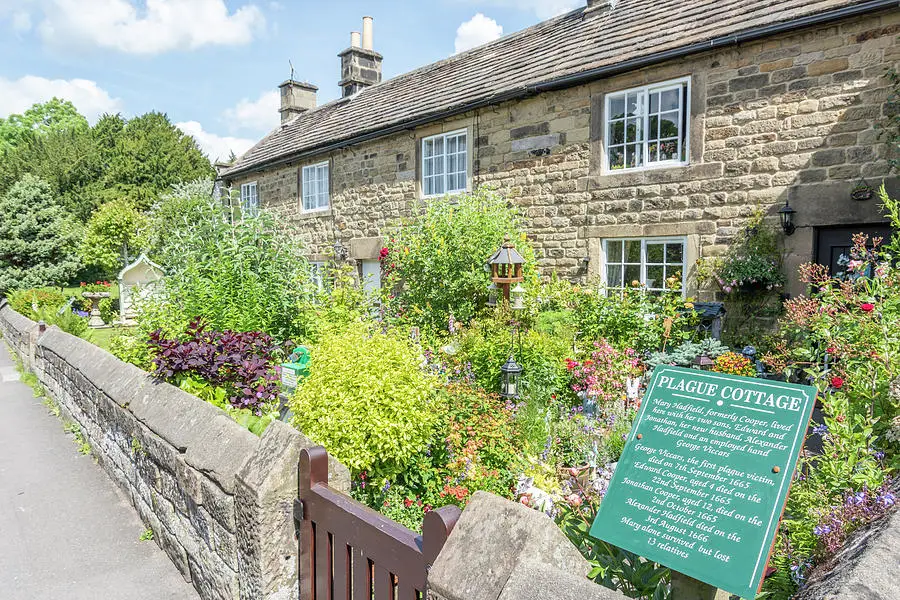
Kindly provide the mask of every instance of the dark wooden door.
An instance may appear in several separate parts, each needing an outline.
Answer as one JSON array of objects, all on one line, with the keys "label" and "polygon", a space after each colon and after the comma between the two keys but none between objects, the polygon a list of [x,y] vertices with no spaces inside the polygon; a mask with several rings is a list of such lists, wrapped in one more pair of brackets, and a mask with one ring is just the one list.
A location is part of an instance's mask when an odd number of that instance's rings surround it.
[{"label": "dark wooden door", "polygon": [[852,247],[852,236],[858,233],[868,234],[870,240],[875,237],[882,237],[885,242],[889,241],[891,234],[890,227],[886,224],[878,225],[862,225],[822,228],[817,229],[816,252],[816,262],[829,267],[829,273],[838,274],[844,271],[845,267],[839,264],[841,256],[849,256],[849,252]]}]

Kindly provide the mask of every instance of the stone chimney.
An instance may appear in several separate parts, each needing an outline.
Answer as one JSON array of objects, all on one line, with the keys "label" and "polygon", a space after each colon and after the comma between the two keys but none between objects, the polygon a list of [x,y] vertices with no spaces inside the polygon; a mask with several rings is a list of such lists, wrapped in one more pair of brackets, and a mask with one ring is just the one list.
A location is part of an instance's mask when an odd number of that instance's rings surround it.
[{"label": "stone chimney", "polygon": [[310,83],[288,80],[279,85],[281,101],[279,111],[281,118],[281,124],[283,125],[297,116],[316,107],[317,100],[316,95],[318,88]]},{"label": "stone chimney", "polygon": [[587,0],[587,4],[586,13],[596,11],[612,11],[616,6],[619,0]]},{"label": "stone chimney", "polygon": [[351,32],[351,46],[338,55],[341,59],[341,80],[339,84],[342,90],[342,96],[347,97],[354,94],[363,89],[381,82],[382,78],[382,64],[383,56],[373,50],[373,18],[366,16],[363,20],[362,36],[359,32]]}]

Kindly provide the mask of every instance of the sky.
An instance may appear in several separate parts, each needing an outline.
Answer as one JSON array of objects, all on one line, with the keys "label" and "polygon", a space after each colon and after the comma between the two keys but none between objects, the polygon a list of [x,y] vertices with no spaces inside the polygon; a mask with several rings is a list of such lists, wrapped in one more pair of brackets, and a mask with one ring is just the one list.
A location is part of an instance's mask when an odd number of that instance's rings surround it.
[{"label": "sky", "polygon": [[0,0],[0,118],[23,111],[33,104],[55,97],[71,100],[92,124],[103,113],[120,113],[127,118],[153,110],[163,112],[184,131],[192,135],[212,160],[243,152],[279,124],[277,86],[291,75],[318,86],[319,105],[339,97],[340,61],[337,54],[350,45],[350,31],[361,31],[363,15],[374,17],[374,49],[384,56],[383,73],[386,79],[516,31],[585,4],[584,0],[49,0]]}]

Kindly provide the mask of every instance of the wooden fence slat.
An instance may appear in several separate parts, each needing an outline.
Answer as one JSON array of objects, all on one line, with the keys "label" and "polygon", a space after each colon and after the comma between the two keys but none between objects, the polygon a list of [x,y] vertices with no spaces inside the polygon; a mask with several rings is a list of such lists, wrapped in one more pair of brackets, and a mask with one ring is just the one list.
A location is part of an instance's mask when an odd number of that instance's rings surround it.
[{"label": "wooden fence slat", "polygon": [[396,600],[419,600],[419,594],[415,587],[410,584],[404,584],[404,580],[400,577],[398,588],[398,596]]},{"label": "wooden fence slat", "polygon": [[374,596],[375,600],[393,600],[393,578],[390,572],[376,563],[374,567]]},{"label": "wooden fence slat", "polygon": [[315,545],[316,551],[316,600],[332,600],[332,551],[329,533],[324,525],[317,525],[316,530],[316,541]]},{"label": "wooden fence slat", "polygon": [[337,537],[332,537],[333,557],[333,600],[350,600],[351,578],[349,549],[345,541]]},{"label": "wooden fence slat", "polygon": [[367,557],[357,549],[353,548],[352,583],[353,587],[352,594],[353,600],[371,600],[371,568]]}]

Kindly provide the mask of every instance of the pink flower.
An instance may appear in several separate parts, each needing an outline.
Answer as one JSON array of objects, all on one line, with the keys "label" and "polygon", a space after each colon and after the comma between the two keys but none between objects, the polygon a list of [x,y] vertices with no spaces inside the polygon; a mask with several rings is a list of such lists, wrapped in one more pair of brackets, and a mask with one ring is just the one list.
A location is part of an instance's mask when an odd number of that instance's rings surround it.
[{"label": "pink flower", "polygon": [[873,311],[875,307],[874,304],[870,303],[863,303],[860,305],[860,309],[864,312],[869,313]]},{"label": "pink flower", "polygon": [[572,506],[576,507],[581,505],[582,501],[581,497],[577,494],[573,493],[567,497],[567,502]]},{"label": "pink flower", "polygon": [[523,495],[519,500],[520,503],[526,506],[530,506],[530,497],[526,495]]},{"label": "pink flower", "polygon": [[836,389],[841,389],[844,383],[844,379],[838,376],[835,376],[831,378],[830,382],[832,387]]}]

